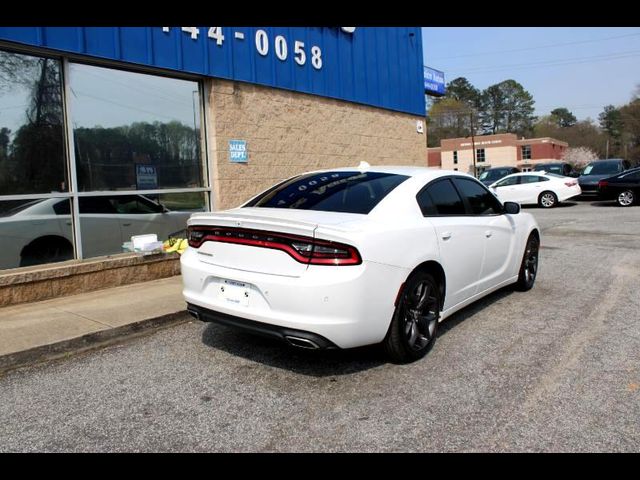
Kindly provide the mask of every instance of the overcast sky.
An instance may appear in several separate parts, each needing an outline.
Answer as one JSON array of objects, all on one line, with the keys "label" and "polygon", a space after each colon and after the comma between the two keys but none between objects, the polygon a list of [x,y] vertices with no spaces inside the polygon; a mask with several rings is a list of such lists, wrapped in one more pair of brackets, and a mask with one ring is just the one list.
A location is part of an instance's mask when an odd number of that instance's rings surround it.
[{"label": "overcast sky", "polygon": [[630,101],[635,90],[640,84],[640,28],[612,27],[515,27],[423,27],[424,65],[444,71],[446,83],[458,77],[465,77],[477,88],[482,89],[507,79],[514,79],[534,96],[536,115],[546,115],[556,107],[567,107],[580,121],[589,117],[597,122],[598,115],[606,105],[620,106]]}]

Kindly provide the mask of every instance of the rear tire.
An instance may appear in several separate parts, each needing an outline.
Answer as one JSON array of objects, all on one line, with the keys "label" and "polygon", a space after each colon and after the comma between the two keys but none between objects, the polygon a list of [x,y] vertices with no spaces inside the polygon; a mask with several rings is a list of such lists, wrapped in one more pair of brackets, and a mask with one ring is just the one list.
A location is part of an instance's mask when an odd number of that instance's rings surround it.
[{"label": "rear tire", "polygon": [[553,192],[549,191],[545,191],[540,194],[538,200],[538,205],[542,208],[552,208],[557,206],[558,202],[557,196]]},{"label": "rear tire", "polygon": [[533,286],[537,276],[538,266],[539,246],[540,242],[537,236],[532,233],[528,238],[522,260],[517,283],[515,285],[515,289],[519,291],[529,291]]},{"label": "rear tire", "polygon": [[38,265],[46,263],[58,262],[73,259],[73,246],[65,239],[60,237],[50,236],[36,239],[24,248],[21,254],[20,267]]},{"label": "rear tire", "polygon": [[440,314],[441,296],[440,289],[432,274],[419,271],[410,276],[405,284],[392,319],[387,335],[383,342],[384,350],[393,363],[409,363],[424,357],[433,346],[436,339]]},{"label": "rear tire", "polygon": [[616,199],[617,202],[619,206],[626,207],[631,206],[635,201],[635,196],[633,191],[631,190],[625,190],[618,195]]}]

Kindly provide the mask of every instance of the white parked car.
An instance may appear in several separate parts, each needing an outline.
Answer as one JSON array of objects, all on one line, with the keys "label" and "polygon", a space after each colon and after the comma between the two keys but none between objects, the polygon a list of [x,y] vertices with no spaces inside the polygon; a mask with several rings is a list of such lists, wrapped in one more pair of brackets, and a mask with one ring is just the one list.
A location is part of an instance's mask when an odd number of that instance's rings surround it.
[{"label": "white parked car", "polygon": [[[142,195],[81,197],[79,204],[83,243],[83,254],[86,258],[122,252],[122,244],[127,241],[134,235],[156,233],[159,239],[165,239],[170,235],[185,230],[187,220],[192,212],[180,212],[170,211],[151,199]],[[0,214],[0,269],[5,269],[73,259],[73,238],[69,199],[52,198],[48,199],[30,201]]]},{"label": "white parked car", "polygon": [[530,289],[536,279],[540,230],[534,218],[514,203],[501,204],[489,190],[473,177],[458,172],[415,167],[362,167],[311,172],[293,177],[256,196],[241,207],[225,211],[193,214],[188,223],[189,247],[180,259],[188,312],[201,320],[221,323],[276,337],[293,345],[308,348],[349,348],[382,342],[393,361],[406,362],[420,358],[433,346],[439,321],[493,291],[514,283],[521,291]]},{"label": "white parked car", "polygon": [[490,185],[490,189],[496,194],[501,201],[507,201],[516,202],[522,205],[536,204],[543,208],[551,208],[557,206],[559,202],[565,201],[582,193],[581,189],[576,178],[568,177],[542,171],[536,172],[526,172],[511,174]]}]

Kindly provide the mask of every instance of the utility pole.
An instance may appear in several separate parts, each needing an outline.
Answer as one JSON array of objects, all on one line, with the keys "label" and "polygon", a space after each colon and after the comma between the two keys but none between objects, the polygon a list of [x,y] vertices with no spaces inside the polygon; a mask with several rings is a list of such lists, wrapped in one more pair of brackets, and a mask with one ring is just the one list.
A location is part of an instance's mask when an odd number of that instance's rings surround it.
[{"label": "utility pole", "polygon": [[609,153],[609,140],[607,137],[606,146],[606,159],[608,159]]},{"label": "utility pole", "polygon": [[474,132],[473,115],[473,111],[470,111],[470,115],[471,135],[472,144],[473,162],[473,176],[477,178],[476,161],[476,152],[474,138]]}]

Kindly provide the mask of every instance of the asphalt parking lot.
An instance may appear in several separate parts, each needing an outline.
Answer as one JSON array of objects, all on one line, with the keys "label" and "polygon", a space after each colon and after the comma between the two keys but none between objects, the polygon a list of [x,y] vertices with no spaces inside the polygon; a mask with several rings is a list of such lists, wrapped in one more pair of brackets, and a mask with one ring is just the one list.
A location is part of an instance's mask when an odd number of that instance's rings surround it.
[{"label": "asphalt parking lot", "polygon": [[409,365],[388,364],[378,349],[369,347],[346,352],[304,352],[227,328],[194,321],[95,352],[5,374],[0,381],[0,451],[420,451],[639,451],[640,443],[640,207],[623,208],[594,201],[569,202],[553,210],[524,209],[536,217],[543,231],[539,276],[531,292],[499,291],[463,310],[442,324],[436,346],[423,360]]}]

